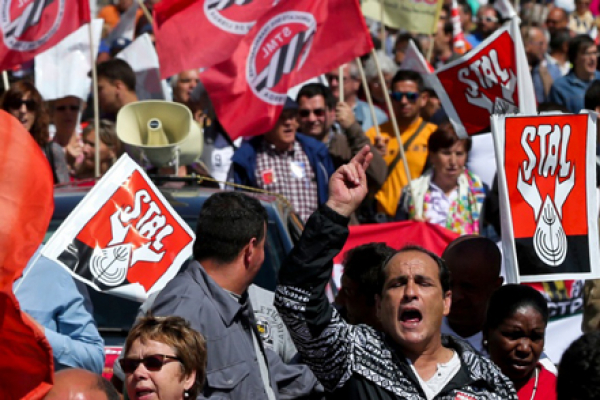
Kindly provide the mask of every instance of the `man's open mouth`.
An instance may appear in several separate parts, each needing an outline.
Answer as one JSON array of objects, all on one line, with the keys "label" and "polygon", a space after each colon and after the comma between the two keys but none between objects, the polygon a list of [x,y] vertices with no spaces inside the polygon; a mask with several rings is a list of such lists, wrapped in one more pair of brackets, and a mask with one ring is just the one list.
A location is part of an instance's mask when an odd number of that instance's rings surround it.
[{"label": "man's open mouth", "polygon": [[402,311],[400,315],[400,321],[406,324],[417,324],[422,321],[423,318],[421,312],[417,309],[407,309],[403,311]]}]

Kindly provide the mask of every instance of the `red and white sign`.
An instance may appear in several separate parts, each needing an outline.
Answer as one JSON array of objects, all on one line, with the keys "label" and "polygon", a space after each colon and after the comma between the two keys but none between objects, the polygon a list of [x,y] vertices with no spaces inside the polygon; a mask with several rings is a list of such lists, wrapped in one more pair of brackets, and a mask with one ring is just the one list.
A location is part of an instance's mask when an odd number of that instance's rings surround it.
[{"label": "red and white sign", "polygon": [[0,28],[2,35],[0,42],[0,70],[6,70],[30,60],[40,53],[56,45],[65,37],[76,30],[82,25],[91,21],[91,15],[88,0],[4,0],[0,7]]},{"label": "red and white sign", "polygon": [[463,57],[438,69],[434,74],[428,77],[459,136],[464,138],[479,133],[486,133],[490,131],[490,118],[491,114],[526,113],[536,113],[535,96],[521,37],[516,19],[513,19],[497,31],[477,47]]},{"label": "red and white sign", "polygon": [[254,25],[259,18],[280,0],[163,0],[154,7],[154,27],[156,47],[161,67],[161,78],[166,78],[185,70],[191,69],[206,68],[227,60],[244,37]]},{"label": "red and white sign", "polygon": [[508,279],[512,282],[534,282],[600,278],[596,190],[595,164],[596,134],[596,115],[584,113],[577,115],[562,114],[531,116],[493,116],[492,125],[496,146],[500,198],[502,218],[503,250]]},{"label": "red and white sign", "polygon": [[[203,72],[201,78],[215,107],[219,120],[232,139],[242,136],[262,135],[274,126],[286,100],[288,90],[297,84],[328,71],[369,52],[373,47],[368,31],[356,0],[332,0],[326,1],[301,0],[293,2],[280,2],[261,18],[240,43],[230,59]],[[343,25],[352,26],[351,30],[340,29],[343,20]],[[244,118],[240,118],[240,112],[244,113]]]},{"label": "red and white sign", "polygon": [[42,254],[64,266],[73,276],[97,290],[139,300],[145,300],[147,295],[159,290],[175,275],[183,262],[191,256],[194,234],[189,227],[178,215],[138,165],[124,154],[104,177],[85,197],[71,213],[43,249]]},{"label": "red and white sign", "polygon": [[450,242],[460,236],[454,232],[437,225],[426,222],[411,221],[407,221],[377,224],[370,224],[351,226],[349,228],[349,235],[342,250],[334,259],[334,268],[332,274],[332,278],[334,286],[330,286],[328,296],[333,302],[335,295],[341,286],[341,279],[343,272],[343,261],[347,251],[361,245],[376,242],[384,243],[395,249],[399,249],[409,244],[421,246],[441,256],[444,250]]}]

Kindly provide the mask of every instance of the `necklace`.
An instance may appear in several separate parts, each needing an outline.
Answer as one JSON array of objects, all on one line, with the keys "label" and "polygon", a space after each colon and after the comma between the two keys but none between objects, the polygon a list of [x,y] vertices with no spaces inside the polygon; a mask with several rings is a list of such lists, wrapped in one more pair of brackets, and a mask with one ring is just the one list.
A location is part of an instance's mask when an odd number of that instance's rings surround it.
[{"label": "necklace", "polygon": [[530,400],[533,400],[535,397],[538,385],[539,375],[539,369],[536,365],[535,372],[535,379],[534,386],[532,392],[532,394]]}]

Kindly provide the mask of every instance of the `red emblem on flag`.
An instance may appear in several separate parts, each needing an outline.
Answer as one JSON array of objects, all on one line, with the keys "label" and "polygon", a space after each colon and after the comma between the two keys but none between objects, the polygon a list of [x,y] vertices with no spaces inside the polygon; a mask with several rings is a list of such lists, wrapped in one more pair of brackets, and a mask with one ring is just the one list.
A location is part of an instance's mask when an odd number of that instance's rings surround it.
[{"label": "red emblem on flag", "polygon": [[0,46],[0,69],[5,70],[30,60],[36,55],[52,47],[69,34],[91,19],[88,0],[5,0],[0,11],[0,27],[2,34]]},{"label": "red emblem on flag", "polygon": [[[594,142],[596,131],[589,114],[574,115],[551,115],[512,117],[505,117],[503,132],[494,134],[504,136],[502,163],[498,169],[503,173],[506,184],[506,196],[510,218],[505,224],[512,220],[512,226],[506,226],[507,239],[514,240],[515,256],[518,261],[518,272],[524,282],[531,282],[549,280],[574,279],[591,272],[598,252],[596,211],[595,194],[595,149]],[[511,259],[511,254],[507,252],[507,258]],[[503,224],[503,238],[505,229]]]},{"label": "red emblem on flag", "polygon": [[[273,127],[285,102],[289,88],[308,79],[321,74],[370,51],[372,43],[356,1],[340,0],[331,0],[327,2],[318,2],[310,0],[302,0],[294,2],[280,2],[261,17],[239,45],[229,60],[206,70],[201,77],[214,105],[220,121],[231,138],[263,134]],[[361,28],[348,31],[340,30],[340,20],[349,26],[357,26]],[[239,118],[239,110],[244,110],[244,119]]]}]

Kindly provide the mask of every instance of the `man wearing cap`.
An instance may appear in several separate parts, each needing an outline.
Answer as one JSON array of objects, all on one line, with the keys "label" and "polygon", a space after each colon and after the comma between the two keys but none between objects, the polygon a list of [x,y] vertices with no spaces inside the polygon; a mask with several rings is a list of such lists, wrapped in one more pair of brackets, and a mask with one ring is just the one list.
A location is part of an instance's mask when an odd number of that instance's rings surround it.
[{"label": "man wearing cap", "polygon": [[328,180],[335,170],[327,147],[322,143],[310,137],[297,133],[298,125],[298,104],[292,100],[288,99],[280,116],[274,127],[265,134],[244,143],[233,155],[230,173],[235,183],[255,187],[283,195],[291,204],[301,220],[306,221],[311,214],[322,204],[326,202],[328,197]]}]

